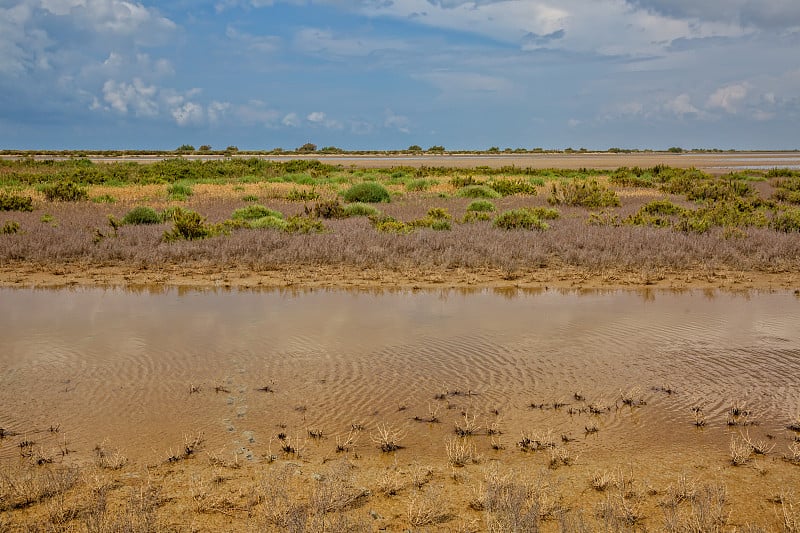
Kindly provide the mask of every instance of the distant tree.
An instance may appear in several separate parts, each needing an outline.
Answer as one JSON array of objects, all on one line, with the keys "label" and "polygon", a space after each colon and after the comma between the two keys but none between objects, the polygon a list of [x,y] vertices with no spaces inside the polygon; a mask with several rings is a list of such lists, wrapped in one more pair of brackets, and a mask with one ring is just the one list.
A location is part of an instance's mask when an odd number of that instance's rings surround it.
[{"label": "distant tree", "polygon": [[408,147],[408,151],[413,152],[419,152],[423,151],[422,147],[418,145],[412,145]]},{"label": "distant tree", "polygon": [[671,147],[666,151],[673,153],[682,153],[684,152],[683,148],[679,147]]},{"label": "distant tree", "polygon": [[434,145],[430,147],[429,147],[427,151],[430,152],[444,152],[445,150],[445,148],[443,146],[439,145]]},{"label": "distant tree", "polygon": [[564,153],[574,153],[575,151],[572,147],[568,147],[564,149]]},{"label": "distant tree", "polygon": [[498,146],[493,146],[489,148],[488,151],[489,152],[495,153],[500,151]]},{"label": "distant tree", "polygon": [[320,152],[327,153],[340,153],[344,152],[344,150],[340,148],[333,146],[328,146],[320,149]]},{"label": "distant tree", "polygon": [[212,150],[212,147],[213,146],[205,144],[207,145],[201,145],[198,150],[202,152],[207,152]]},{"label": "distant tree", "polygon": [[178,152],[191,152],[195,151],[195,147],[192,145],[188,144],[184,144],[182,145],[175,150]]},{"label": "distant tree", "polygon": [[297,152],[316,152],[317,150],[317,145],[316,145],[312,143],[307,143],[296,149]]},{"label": "distant tree", "polygon": [[239,150],[238,146],[232,145],[227,146],[227,147],[225,151],[230,152],[238,152]]}]

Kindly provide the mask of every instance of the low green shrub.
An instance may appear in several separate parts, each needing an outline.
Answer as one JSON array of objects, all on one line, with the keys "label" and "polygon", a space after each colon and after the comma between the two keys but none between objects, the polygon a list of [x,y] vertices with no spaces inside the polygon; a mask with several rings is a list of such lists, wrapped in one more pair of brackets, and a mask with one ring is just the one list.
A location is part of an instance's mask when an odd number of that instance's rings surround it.
[{"label": "low green shrub", "polygon": [[523,209],[517,209],[505,211],[497,215],[494,222],[495,227],[507,230],[523,229],[530,230],[538,230],[543,231],[549,229],[549,225],[536,216],[531,210],[522,208]]},{"label": "low green shrub", "polygon": [[621,224],[619,216],[612,211],[604,210],[600,210],[602,211],[590,213],[587,223],[588,225],[601,226],[611,226],[615,227]]},{"label": "low green shrub", "polygon": [[467,198],[474,198],[493,199],[500,198],[501,194],[491,188],[484,185],[469,185],[459,189],[456,193],[456,196]]},{"label": "low green shrub", "polygon": [[579,206],[593,208],[615,207],[621,205],[616,192],[600,184],[595,180],[587,181],[571,181],[566,183],[558,184],[553,183],[548,201],[552,205],[562,205]]},{"label": "low green shrub", "polygon": [[487,200],[474,200],[467,206],[466,210],[469,212],[492,212],[496,210],[495,205],[491,202]]},{"label": "low green shrub", "polygon": [[277,211],[258,204],[255,204],[234,210],[231,216],[232,219],[237,220],[254,220],[270,216],[278,218],[283,218],[283,214]]},{"label": "low green shrub", "polygon": [[303,202],[316,200],[320,198],[320,194],[313,189],[308,190],[296,188],[291,190],[287,195],[286,198],[288,201],[292,201]]},{"label": "low green shrub", "polygon": [[800,204],[800,174],[792,176],[789,176],[788,179],[781,180],[776,183],[776,190],[773,197],[776,200],[794,204]]},{"label": "low green shrub", "polygon": [[242,197],[242,201],[247,202],[257,202],[259,201],[259,197],[255,195],[246,195]]},{"label": "low green shrub", "polygon": [[468,211],[462,220],[463,223],[470,223],[484,221],[492,221],[493,216],[490,212],[478,211]]},{"label": "low green shrub", "polygon": [[193,195],[193,191],[191,187],[187,184],[183,183],[175,183],[167,186],[167,193],[169,198],[173,200],[180,200],[178,201],[186,200],[188,197]]},{"label": "low green shrub", "polygon": [[526,210],[538,218],[542,220],[555,220],[560,218],[560,212],[556,209],[541,207],[525,207],[520,209]]},{"label": "low green shrub", "polygon": [[126,213],[122,220],[122,224],[133,225],[158,224],[163,222],[164,220],[160,214],[150,207],[143,206],[139,206],[132,209]]},{"label": "low green shrub", "polygon": [[482,184],[471,175],[466,175],[464,176],[453,176],[449,181],[452,186],[457,189]]},{"label": "low green shrub", "polygon": [[273,216],[269,215],[258,219],[249,221],[249,226],[253,229],[271,229],[286,230],[287,226],[287,222],[281,217]]},{"label": "low green shrub", "polygon": [[29,196],[23,196],[2,192],[0,192],[0,211],[17,211],[26,212],[33,211],[33,199]]},{"label": "low green shrub", "polygon": [[674,222],[672,218],[687,213],[687,210],[667,200],[657,200],[648,203],[641,207],[638,212],[625,219],[624,223],[629,225],[640,226],[648,226],[660,228],[672,226]]},{"label": "low green shrub", "polygon": [[386,220],[375,223],[375,227],[377,231],[388,233],[407,234],[413,231],[413,227],[404,223],[400,221],[394,220]]},{"label": "low green shrub", "polygon": [[7,221],[0,229],[0,234],[7,235],[15,234],[19,232],[21,226],[17,222],[13,221]]},{"label": "low green shrub", "polygon": [[794,208],[776,212],[775,214],[770,222],[770,227],[776,230],[789,233],[792,232],[800,232],[800,208]]},{"label": "low green shrub", "polygon": [[373,203],[390,202],[391,198],[387,189],[380,184],[375,182],[363,182],[354,185],[345,191],[343,195],[345,201],[350,202]]},{"label": "low green shrub", "polygon": [[327,230],[322,222],[312,218],[297,215],[286,218],[286,222],[285,231],[292,233],[321,233]]},{"label": "low green shrub", "polygon": [[174,225],[172,230],[164,233],[163,240],[167,241],[184,240],[194,240],[206,238],[215,235],[217,232],[215,227],[207,224],[205,218],[198,213],[193,211],[178,208],[172,211],[171,221]]},{"label": "low green shrub", "polygon": [[92,197],[91,200],[93,203],[108,204],[113,204],[117,202],[117,198],[107,194],[103,194],[105,195],[101,195],[94,197]]},{"label": "low green shrub", "polygon": [[432,219],[439,220],[450,220],[452,217],[448,210],[444,208],[438,207],[434,207],[429,209],[427,213],[427,217]]},{"label": "low green shrub", "polygon": [[55,183],[46,185],[41,188],[41,191],[45,196],[48,201],[80,201],[88,199],[88,191],[74,182],[70,181],[60,181]]},{"label": "low green shrub", "polygon": [[345,205],[344,208],[345,216],[349,217],[360,216],[374,216],[379,214],[379,210],[373,206],[367,204],[361,203],[356,202],[351,204]]},{"label": "low green shrub", "polygon": [[672,215],[680,215],[686,210],[679,206],[678,206],[667,200],[657,200],[645,204],[640,210],[640,212],[652,215],[663,215],[667,216]]},{"label": "low green shrub", "polygon": [[489,182],[488,186],[503,196],[522,195],[535,196],[538,192],[536,186],[529,181],[519,178],[514,179],[494,179]]},{"label": "low green shrub", "polygon": [[438,184],[438,180],[418,178],[407,183],[405,187],[407,191],[425,191],[429,190],[433,186]]}]

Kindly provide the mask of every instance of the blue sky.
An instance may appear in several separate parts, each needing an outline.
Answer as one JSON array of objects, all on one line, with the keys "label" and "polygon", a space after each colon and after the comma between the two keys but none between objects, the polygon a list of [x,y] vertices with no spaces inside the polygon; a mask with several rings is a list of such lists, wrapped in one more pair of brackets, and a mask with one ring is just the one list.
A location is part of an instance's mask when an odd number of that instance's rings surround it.
[{"label": "blue sky", "polygon": [[779,149],[800,149],[800,3],[796,0],[365,0],[211,0],[166,2],[109,0],[0,0],[0,148],[99,149],[172,149],[183,143],[247,149],[295,148],[307,142],[350,149],[386,149],[438,145],[451,149],[485,149],[491,146],[606,149],[610,147],[649,148],[685,147]]}]

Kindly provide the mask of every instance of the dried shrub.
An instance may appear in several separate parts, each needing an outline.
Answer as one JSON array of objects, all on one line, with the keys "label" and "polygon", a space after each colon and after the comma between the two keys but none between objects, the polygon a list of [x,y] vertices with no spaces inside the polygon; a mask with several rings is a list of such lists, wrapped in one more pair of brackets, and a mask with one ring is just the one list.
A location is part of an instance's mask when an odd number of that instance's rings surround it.
[{"label": "dried shrub", "polygon": [[10,193],[0,192],[0,211],[15,211],[28,212],[33,211],[33,202],[31,197],[11,194]]},{"label": "dried shrub", "polygon": [[371,182],[364,182],[353,185],[342,194],[346,202],[375,203],[387,203],[391,201],[390,195],[387,189],[379,183]]},{"label": "dried shrub", "polygon": [[338,199],[331,199],[318,202],[310,209],[306,207],[306,214],[314,216],[319,218],[332,219],[346,218],[347,215],[345,211],[344,207]]},{"label": "dried shrub", "polygon": [[164,220],[160,214],[150,207],[143,206],[139,206],[132,209],[126,213],[122,220],[123,224],[133,225],[150,224],[158,224],[163,222]]},{"label": "dried shrub", "polygon": [[40,189],[48,201],[59,201],[66,202],[88,200],[88,191],[76,183],[71,181],[62,181],[44,186]]}]

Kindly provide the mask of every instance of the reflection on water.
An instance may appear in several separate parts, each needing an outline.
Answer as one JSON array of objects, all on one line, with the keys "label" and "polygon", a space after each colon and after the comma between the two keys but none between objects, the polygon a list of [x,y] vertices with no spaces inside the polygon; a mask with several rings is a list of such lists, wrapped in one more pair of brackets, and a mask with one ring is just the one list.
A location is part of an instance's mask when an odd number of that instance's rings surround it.
[{"label": "reflection on water", "polygon": [[[734,402],[744,403],[758,417],[761,431],[782,430],[800,409],[800,327],[800,301],[790,293],[641,292],[467,291],[365,291],[307,290],[245,291],[217,289],[203,291],[143,287],[136,289],[0,290],[0,427],[20,434],[42,432],[55,423],[72,435],[73,443],[90,447],[106,438],[134,453],[157,454],[189,432],[203,431],[214,446],[245,445],[259,439],[264,443],[277,425],[300,431],[320,425],[330,433],[353,425],[387,421],[405,426],[437,409],[442,419],[456,419],[464,412],[479,414],[485,428],[491,423],[488,413],[499,412],[508,433],[516,435],[523,428],[541,424],[561,433],[578,432],[587,424],[589,404],[611,408],[602,420],[603,428],[625,428],[624,435],[603,441],[605,447],[636,446],[653,440],[654,434],[691,426],[691,407],[701,407],[709,423],[708,440],[721,439],[712,429],[726,426],[726,412]],[[626,394],[647,403],[639,415],[621,407]],[[16,453],[0,442],[0,456]],[[563,403],[560,409],[540,408]]]}]

